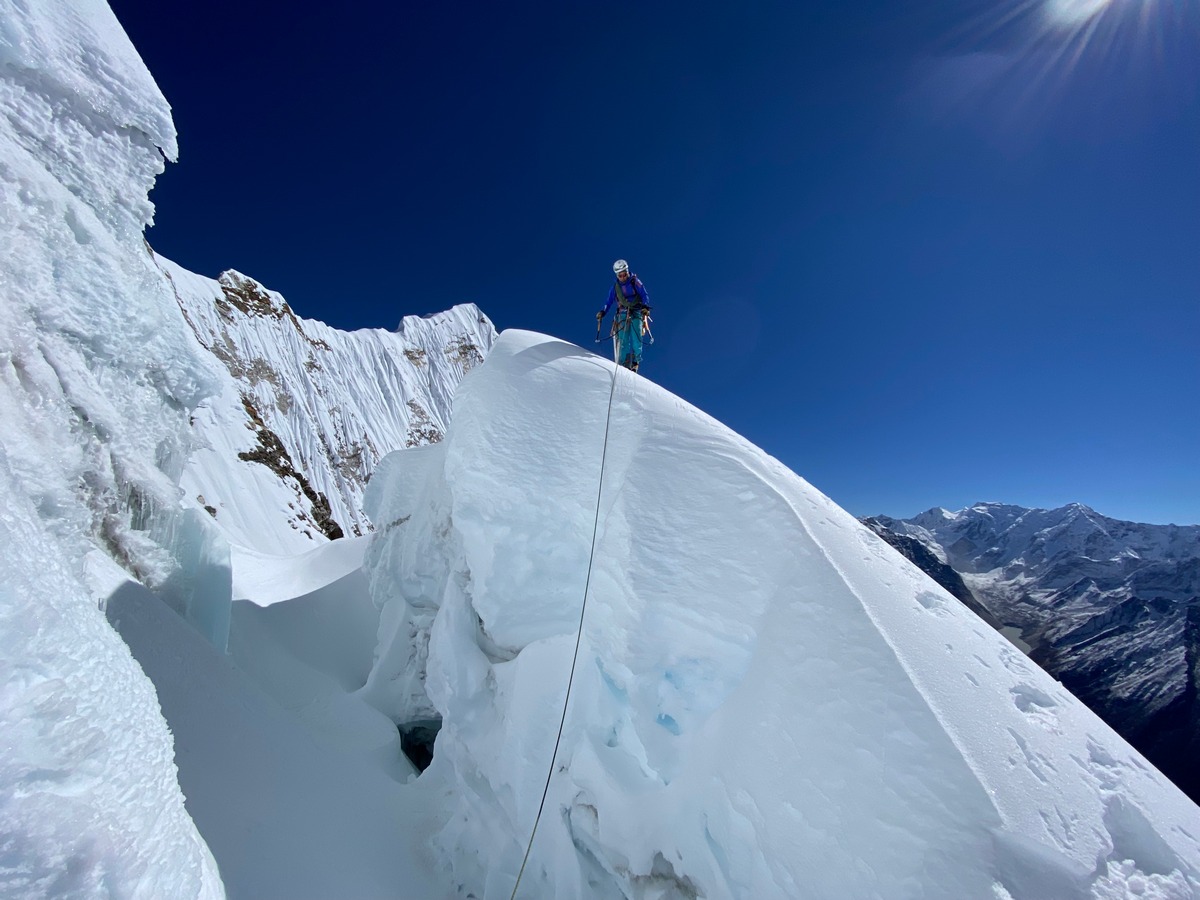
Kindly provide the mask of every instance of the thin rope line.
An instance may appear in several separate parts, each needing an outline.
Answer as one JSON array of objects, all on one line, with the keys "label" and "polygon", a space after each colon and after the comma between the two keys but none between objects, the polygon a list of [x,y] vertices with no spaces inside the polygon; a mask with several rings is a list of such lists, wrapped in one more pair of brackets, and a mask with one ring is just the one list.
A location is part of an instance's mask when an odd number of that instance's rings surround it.
[{"label": "thin rope line", "polygon": [[602,492],[612,410],[617,374],[620,367],[615,365],[606,416],[606,421],[591,547],[575,647],[557,736],[538,811],[521,866],[509,900],[514,900],[529,858],[536,833],[545,804],[557,757],[563,731],[578,658],[595,554]]}]

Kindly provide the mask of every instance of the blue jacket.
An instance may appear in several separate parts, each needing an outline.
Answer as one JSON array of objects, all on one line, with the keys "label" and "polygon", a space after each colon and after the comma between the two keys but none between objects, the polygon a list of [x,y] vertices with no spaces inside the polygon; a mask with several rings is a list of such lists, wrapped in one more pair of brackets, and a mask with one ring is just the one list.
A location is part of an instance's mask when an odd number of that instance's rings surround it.
[{"label": "blue jacket", "polygon": [[631,274],[630,278],[622,285],[619,281],[615,282],[609,293],[606,303],[602,311],[602,315],[606,315],[618,299],[616,290],[620,289],[625,300],[625,304],[630,306],[639,305],[639,299],[641,305],[649,306],[648,295],[645,288],[636,275]]}]

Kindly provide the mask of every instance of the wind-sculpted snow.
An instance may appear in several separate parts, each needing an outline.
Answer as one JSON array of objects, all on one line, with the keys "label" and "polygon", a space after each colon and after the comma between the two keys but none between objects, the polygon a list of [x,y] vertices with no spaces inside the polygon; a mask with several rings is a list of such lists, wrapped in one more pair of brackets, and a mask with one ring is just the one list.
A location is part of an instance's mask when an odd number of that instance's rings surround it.
[{"label": "wind-sculpted snow", "polygon": [[0,894],[6,897],[80,896],[204,897],[222,894],[214,860],[187,816],[175,777],[171,737],[157,708],[153,689],[99,609],[86,578],[85,558],[99,548],[144,581],[161,586],[183,570],[177,480],[187,448],[187,410],[215,387],[215,374],[197,352],[167,283],[156,269],[140,236],[154,211],[146,195],[176,144],[169,108],[109,9],[99,0],[0,2],[0,463],[0,837]]},{"label": "wind-sculpted snow", "polygon": [[[771,458],[678,398],[574,346],[528,333],[505,332],[482,367],[462,381],[445,442],[386,457],[371,484],[367,504],[379,529],[366,560],[382,621],[378,659],[363,695],[401,723],[442,717],[433,763],[419,781],[445,804],[433,842],[460,894],[493,898],[511,895],[550,771],[549,790],[519,897],[911,897],[978,898],[1193,897],[1200,891],[1200,810],[1052,679],[847,513]],[[550,767],[586,590],[586,610],[561,747]]]}]

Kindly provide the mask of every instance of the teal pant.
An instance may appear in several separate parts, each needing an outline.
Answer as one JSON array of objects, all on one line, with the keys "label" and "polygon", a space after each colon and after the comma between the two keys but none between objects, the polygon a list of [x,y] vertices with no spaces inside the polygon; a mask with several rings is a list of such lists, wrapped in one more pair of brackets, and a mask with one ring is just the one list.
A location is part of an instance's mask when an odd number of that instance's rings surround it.
[{"label": "teal pant", "polygon": [[631,313],[619,312],[614,323],[614,339],[615,361],[624,367],[635,370],[641,364],[643,348],[644,313],[639,310]]}]

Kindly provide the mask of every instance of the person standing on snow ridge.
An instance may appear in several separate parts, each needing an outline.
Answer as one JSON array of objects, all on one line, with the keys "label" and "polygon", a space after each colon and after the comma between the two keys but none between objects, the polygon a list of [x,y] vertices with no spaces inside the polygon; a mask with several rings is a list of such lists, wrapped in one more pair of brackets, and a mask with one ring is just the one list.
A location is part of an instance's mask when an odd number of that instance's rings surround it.
[{"label": "person standing on snow ridge", "polygon": [[611,332],[614,342],[614,360],[634,372],[638,371],[641,362],[643,349],[643,337],[649,332],[648,295],[638,276],[630,273],[628,263],[619,258],[612,266],[617,281],[610,290],[605,307],[596,314],[598,333],[601,321],[616,302],[617,306]]}]

